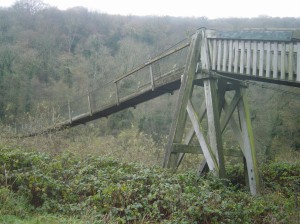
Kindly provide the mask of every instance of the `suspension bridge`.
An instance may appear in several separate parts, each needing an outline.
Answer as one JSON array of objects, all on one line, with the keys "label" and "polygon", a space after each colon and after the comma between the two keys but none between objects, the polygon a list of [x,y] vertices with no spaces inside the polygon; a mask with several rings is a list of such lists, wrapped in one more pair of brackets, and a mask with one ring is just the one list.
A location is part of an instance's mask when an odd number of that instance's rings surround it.
[{"label": "suspension bridge", "polygon": [[[200,175],[207,168],[221,178],[225,177],[225,161],[222,134],[227,126],[231,128],[241,149],[247,173],[247,182],[253,196],[259,192],[259,178],[252,130],[249,109],[245,93],[248,86],[246,80],[251,80],[290,86],[300,87],[300,40],[295,37],[293,31],[277,31],[273,30],[263,31],[227,31],[209,30],[204,28],[198,30],[195,34],[164,52],[116,79],[103,85],[94,87],[91,91],[70,101],[64,105],[53,110],[45,121],[48,128],[44,129],[45,125],[33,127],[33,123],[23,126],[23,135],[28,137],[72,127],[92,121],[115,113],[168,93],[179,90],[176,108],[162,165],[175,170],[180,164],[186,153],[204,154],[204,159],[200,162],[198,171]],[[198,86],[204,89],[205,100],[199,108],[195,108],[192,100],[193,86]],[[207,133],[203,129],[204,116],[206,118],[208,129]],[[199,145],[192,145],[191,142],[195,136]],[[185,133],[188,118],[192,124]],[[233,115],[236,110],[239,116],[237,120]]]}]

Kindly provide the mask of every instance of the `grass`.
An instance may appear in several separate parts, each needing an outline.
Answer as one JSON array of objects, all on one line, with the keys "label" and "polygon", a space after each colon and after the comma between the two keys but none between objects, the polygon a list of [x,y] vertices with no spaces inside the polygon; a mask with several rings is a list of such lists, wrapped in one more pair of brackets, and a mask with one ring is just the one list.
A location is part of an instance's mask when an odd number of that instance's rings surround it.
[{"label": "grass", "polygon": [[55,215],[46,214],[44,215],[33,215],[29,217],[23,218],[17,217],[19,216],[5,215],[0,217],[0,223],[5,224],[40,224],[44,223],[51,224],[82,224],[87,223],[82,220],[76,219],[78,218],[66,217]]}]

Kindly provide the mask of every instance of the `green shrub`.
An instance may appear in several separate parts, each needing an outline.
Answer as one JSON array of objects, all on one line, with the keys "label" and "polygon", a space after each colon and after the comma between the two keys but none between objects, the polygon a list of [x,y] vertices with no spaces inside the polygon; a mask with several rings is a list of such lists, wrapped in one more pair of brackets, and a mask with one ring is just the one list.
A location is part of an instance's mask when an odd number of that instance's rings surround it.
[{"label": "green shrub", "polygon": [[[110,158],[105,158],[88,155],[81,157],[75,154],[67,152],[54,156],[43,153],[24,151],[17,149],[0,148],[0,164],[1,170],[0,183],[3,187],[7,183],[12,190],[9,203],[14,200],[20,201],[19,197],[28,199],[26,203],[34,207],[34,211],[44,213],[82,218],[88,214],[94,218],[92,223],[97,222],[138,223],[145,222],[164,223],[277,223],[284,222],[289,217],[290,201],[285,199],[284,195],[270,194],[266,196],[252,197],[249,193],[237,190],[229,183],[227,184],[211,175],[203,177],[198,177],[195,172],[185,172],[174,174],[157,167],[148,168],[132,163],[122,163]],[[14,215],[23,216],[15,211]],[[5,164],[6,175],[3,174]],[[9,191],[2,187],[3,191]]]},{"label": "green shrub", "polygon": [[13,192],[7,188],[2,186],[0,186],[0,217],[6,215],[16,216],[24,218],[26,216],[27,216],[31,206],[30,206],[29,202],[23,195],[19,195]]},{"label": "green shrub", "polygon": [[300,162],[296,163],[275,163],[275,162],[270,164],[262,166],[262,178],[264,183],[267,188],[278,193],[279,194],[285,194],[283,195],[287,197],[291,197],[293,196],[296,189],[300,184]]}]

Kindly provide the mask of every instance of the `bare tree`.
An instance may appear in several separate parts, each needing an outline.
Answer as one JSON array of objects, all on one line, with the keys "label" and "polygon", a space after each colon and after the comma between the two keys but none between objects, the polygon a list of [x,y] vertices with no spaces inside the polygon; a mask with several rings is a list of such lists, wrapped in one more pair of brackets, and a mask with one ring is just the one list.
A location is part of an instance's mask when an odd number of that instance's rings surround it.
[{"label": "bare tree", "polygon": [[48,6],[41,0],[19,0],[14,3],[13,8],[16,10],[21,10],[26,12],[31,15],[33,15],[42,10],[46,8]]}]

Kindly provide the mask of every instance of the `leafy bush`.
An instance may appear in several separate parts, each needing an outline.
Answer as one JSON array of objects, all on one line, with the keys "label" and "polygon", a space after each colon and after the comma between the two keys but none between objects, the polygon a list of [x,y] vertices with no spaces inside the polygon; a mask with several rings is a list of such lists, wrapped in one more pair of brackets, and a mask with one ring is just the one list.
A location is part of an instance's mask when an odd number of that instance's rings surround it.
[{"label": "leafy bush", "polygon": [[[249,193],[235,190],[231,185],[227,186],[224,182],[209,175],[205,177],[198,177],[194,172],[187,172],[174,174],[156,167],[146,168],[139,165],[121,163],[109,158],[104,158],[87,155],[81,158],[72,153],[67,152],[54,156],[43,153],[24,151],[20,149],[0,148],[0,186],[8,185],[14,192],[9,191],[12,195],[9,200],[13,202],[14,198],[22,197],[29,199],[26,203],[34,207],[36,211],[64,215],[82,217],[89,213],[95,218],[94,222],[101,220],[107,222],[114,221],[119,223],[154,222],[177,223],[277,223],[286,220],[288,214],[284,198],[272,197],[251,197]],[[9,190],[2,187],[0,192]],[[13,209],[16,215],[22,216]]]},{"label": "leafy bush", "polygon": [[30,207],[27,200],[24,196],[20,195],[17,194],[9,190],[8,188],[0,186],[0,217],[6,215],[14,215],[23,218],[27,215],[30,209]]},{"label": "leafy bush", "polygon": [[300,162],[296,163],[281,163],[275,162],[270,164],[262,166],[262,177],[265,184],[267,188],[268,188],[272,191],[276,191],[279,194],[284,194],[284,196],[288,197],[292,197],[294,194],[296,190],[300,188]]}]

